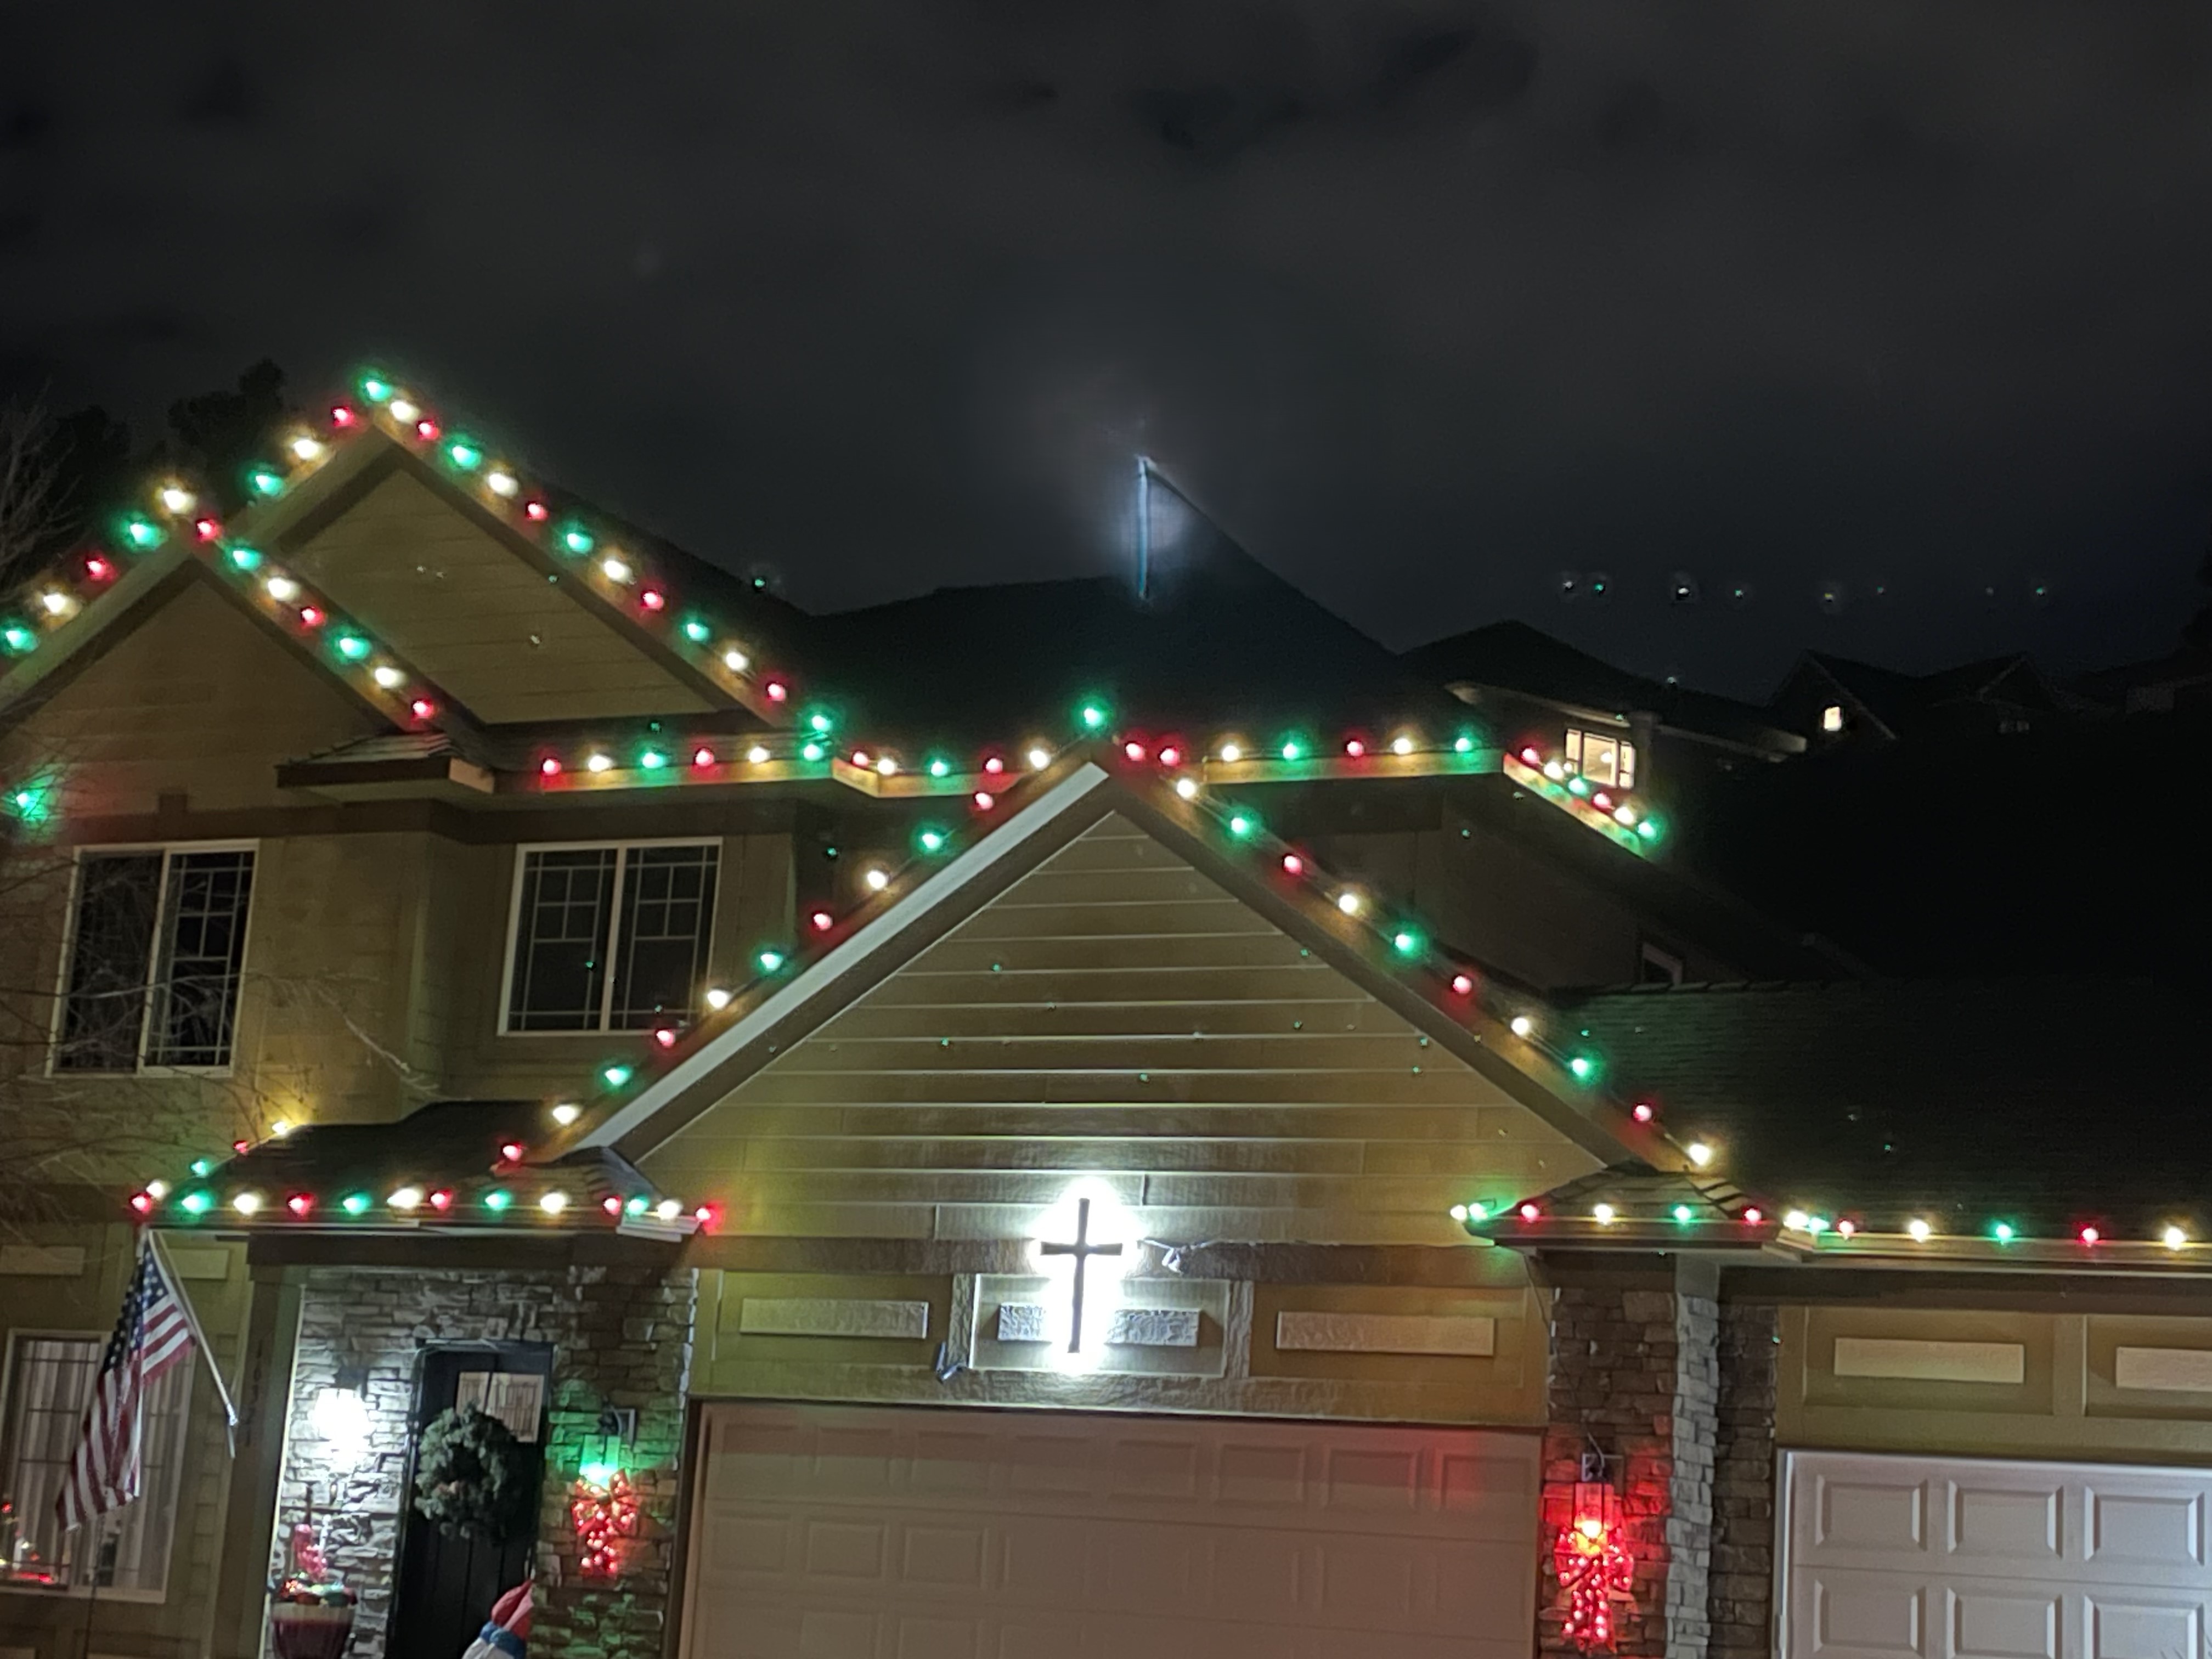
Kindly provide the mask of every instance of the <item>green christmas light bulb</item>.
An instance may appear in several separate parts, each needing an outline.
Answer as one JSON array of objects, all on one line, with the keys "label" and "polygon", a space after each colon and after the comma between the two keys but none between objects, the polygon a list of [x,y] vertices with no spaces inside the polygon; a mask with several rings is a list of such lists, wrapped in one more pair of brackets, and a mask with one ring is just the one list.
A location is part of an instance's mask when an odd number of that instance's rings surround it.
[{"label": "green christmas light bulb", "polygon": [[1462,734],[1455,738],[1453,746],[1455,754],[1465,754],[1471,752],[1475,746],[1473,738],[1466,734]]},{"label": "green christmas light bulb", "polygon": [[211,1174],[216,1166],[216,1162],[213,1158],[203,1158],[192,1162],[190,1166],[191,1173],[197,1176],[204,1178]]},{"label": "green christmas light bulb", "polygon": [[369,402],[380,404],[388,401],[393,393],[393,388],[389,383],[376,375],[372,374],[364,377],[359,383],[362,396]]},{"label": "green christmas light bulb", "polygon": [[823,746],[820,743],[810,741],[803,746],[800,752],[803,759],[811,762],[818,762],[823,759],[825,752]]},{"label": "green christmas light bulb", "polygon": [[2000,1244],[2010,1243],[2015,1236],[2015,1230],[2010,1223],[2001,1221],[1995,1223],[1990,1230],[1992,1237]]},{"label": "green christmas light bulb", "polygon": [[1401,955],[1412,956],[1418,953],[1421,948],[1422,942],[1420,937],[1412,930],[1401,930],[1394,936],[1392,942],[1394,947]]},{"label": "green christmas light bulb", "polygon": [[1303,751],[1301,744],[1295,738],[1284,741],[1279,751],[1282,759],[1287,762],[1293,762],[1300,758]]},{"label": "green christmas light bulb", "polygon": [[918,832],[916,838],[917,843],[924,852],[933,854],[941,850],[946,843],[946,836],[942,831],[933,828],[925,828]]},{"label": "green christmas light bulb", "polygon": [[1258,827],[1257,820],[1244,813],[1239,812],[1231,816],[1227,822],[1227,829],[1232,836],[1240,838],[1248,838],[1255,832]]},{"label": "green christmas light bulb", "polygon": [[928,775],[933,778],[943,778],[949,775],[951,769],[949,762],[942,757],[933,757],[927,763]]},{"label": "green christmas light bulb", "polygon": [[343,635],[337,639],[336,645],[340,654],[350,660],[358,661],[367,657],[372,649],[371,644],[366,638],[355,635]]},{"label": "green christmas light bulb", "polygon": [[125,520],[122,527],[125,537],[133,546],[142,550],[150,549],[159,545],[164,538],[164,532],[151,521],[141,516],[133,516]]},{"label": "green christmas light bulb", "polygon": [[1587,1082],[1595,1077],[1598,1070],[1597,1062],[1589,1056],[1578,1054],[1571,1057],[1569,1062],[1569,1070],[1579,1080]]},{"label": "green christmas light bulb", "polygon": [[282,494],[285,487],[285,479],[282,473],[269,466],[264,465],[253,468],[248,474],[247,480],[250,489],[257,495],[265,498],[273,498]]},{"label": "green christmas light bulb", "polygon": [[570,553],[580,556],[590,553],[596,544],[594,538],[580,526],[570,526],[562,533],[562,544]]},{"label": "green christmas light bulb", "polygon": [[485,1208],[495,1213],[502,1212],[509,1207],[513,1201],[512,1194],[505,1189],[495,1188],[484,1194],[482,1201]]},{"label": "green christmas light bulb", "polygon": [[765,949],[757,953],[757,960],[763,972],[766,974],[775,974],[785,965],[787,957],[783,952],[774,949]]},{"label": "green christmas light bulb", "polygon": [[810,729],[818,734],[827,734],[834,728],[834,720],[826,712],[816,711],[809,714],[808,722]]},{"label": "green christmas light bulb", "polygon": [[179,1200],[180,1207],[189,1214],[196,1216],[203,1214],[211,1208],[214,1201],[212,1194],[204,1190],[194,1190],[185,1194]]},{"label": "green christmas light bulb", "polygon": [[704,622],[696,618],[690,618],[683,623],[683,630],[686,637],[694,643],[704,643],[711,637],[712,629]]},{"label": "green christmas light bulb", "polygon": [[1672,1211],[1674,1218],[1678,1223],[1687,1224],[1694,1218],[1694,1212],[1690,1205],[1679,1203]]},{"label": "green christmas light bulb", "polygon": [[1109,717],[1108,710],[1100,703],[1094,702],[1084,704],[1079,711],[1079,720],[1085,729],[1093,732],[1100,731],[1105,726]]},{"label": "green christmas light bulb", "polygon": [[634,1216],[643,1214],[648,1206],[647,1199],[641,1195],[633,1195],[625,1203],[623,1207],[626,1213]]},{"label": "green christmas light bulb", "polygon": [[357,1217],[366,1213],[371,1206],[373,1200],[368,1194],[362,1192],[354,1192],[345,1195],[341,1201],[341,1208],[347,1215]]},{"label": "green christmas light bulb", "polygon": [[616,1064],[605,1066],[601,1073],[602,1079],[609,1088],[621,1088],[628,1083],[634,1074],[634,1068],[629,1065]]},{"label": "green christmas light bulb", "polygon": [[448,443],[446,452],[448,459],[456,467],[464,471],[472,471],[481,465],[483,459],[483,450],[466,438],[456,437]]},{"label": "green christmas light bulb", "polygon": [[656,770],[665,768],[667,763],[667,756],[658,750],[647,748],[640,754],[639,763],[643,769]]},{"label": "green christmas light bulb", "polygon": [[20,622],[10,622],[0,629],[0,641],[3,641],[9,649],[19,653],[24,653],[33,649],[37,643],[37,636],[32,629]]},{"label": "green christmas light bulb", "polygon": [[263,556],[258,550],[245,545],[236,545],[228,550],[228,556],[232,563],[240,570],[251,571],[258,568],[263,562]]}]

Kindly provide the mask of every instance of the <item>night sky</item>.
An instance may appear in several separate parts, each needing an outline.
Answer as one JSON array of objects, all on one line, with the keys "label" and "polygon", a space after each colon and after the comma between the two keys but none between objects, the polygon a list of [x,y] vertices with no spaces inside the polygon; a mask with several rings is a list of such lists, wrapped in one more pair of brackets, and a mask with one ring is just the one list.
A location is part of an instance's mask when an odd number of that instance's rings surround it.
[{"label": "night sky", "polygon": [[[1140,447],[1259,557],[1394,647],[1516,615],[1641,670],[1759,696],[1804,645],[1916,668],[2024,647],[2064,669],[2165,652],[2191,608],[2212,507],[2212,8],[2082,0],[1863,0],[1667,5],[893,0],[700,5],[17,3],[0,21],[0,390],[105,404],[141,422],[269,354],[310,394],[373,360],[556,479],[738,568],[769,561],[801,604],[842,607],[949,584],[1091,573],[1127,564],[1120,502]],[[1561,573],[1597,571],[1611,597],[1563,599]]]}]

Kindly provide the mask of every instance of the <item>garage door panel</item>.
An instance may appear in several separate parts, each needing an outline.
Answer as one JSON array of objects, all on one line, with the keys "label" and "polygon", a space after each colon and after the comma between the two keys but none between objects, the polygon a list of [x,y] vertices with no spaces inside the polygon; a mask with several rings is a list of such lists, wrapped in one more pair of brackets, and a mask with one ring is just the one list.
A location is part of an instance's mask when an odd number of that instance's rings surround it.
[{"label": "garage door panel", "polygon": [[2089,1559],[2113,1567],[2128,1566],[2185,1572],[2206,1566],[2206,1494],[2203,1492],[2158,1493],[2114,1490],[2100,1483],[2086,1488],[2086,1546]]},{"label": "garage door panel", "polygon": [[2027,1592],[2016,1586],[1954,1583],[1948,1598],[1951,1659],[2057,1659],[2063,1607],[2059,1595]]},{"label": "garage door panel", "polygon": [[2207,1605],[2203,1596],[2115,1594],[2092,1594],[2084,1598],[2087,1659],[2168,1659],[2168,1656],[2193,1656],[2205,1654]]},{"label": "garage door panel", "polygon": [[1035,1416],[914,1408],[762,1406],[709,1407],[709,1467],[700,1483],[684,1650],[688,1659],[865,1653],[872,1659],[957,1654],[978,1659],[1524,1659],[1533,1641],[1538,1446],[1533,1437],[1455,1429],[1422,1430],[1232,1419]]},{"label": "garage door panel", "polygon": [[2212,1511],[2212,1471],[1841,1453],[1785,1453],[1784,1655],[1790,1659],[2202,1659],[2212,1588],[2206,1531]]},{"label": "garage door panel", "polygon": [[2063,1495],[2059,1480],[2052,1475],[2031,1490],[1978,1480],[1954,1482],[1949,1492],[1949,1555],[1976,1571],[2009,1569],[2040,1574],[2062,1562],[2061,1513]]},{"label": "garage door panel", "polygon": [[1929,1659],[1929,1585],[1902,1576],[1844,1573],[1830,1576],[1810,1572],[1802,1577],[1797,1593],[1809,1601],[1809,1608],[1793,1608],[1793,1624],[1811,1635],[1805,1652],[1829,1659]]}]

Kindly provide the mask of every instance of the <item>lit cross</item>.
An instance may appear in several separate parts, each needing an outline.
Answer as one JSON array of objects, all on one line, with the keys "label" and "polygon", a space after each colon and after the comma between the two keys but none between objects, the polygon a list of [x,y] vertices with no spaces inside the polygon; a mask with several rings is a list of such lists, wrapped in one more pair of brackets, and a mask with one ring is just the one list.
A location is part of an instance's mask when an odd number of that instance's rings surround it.
[{"label": "lit cross", "polygon": [[1122,1243],[1092,1243],[1088,1237],[1092,1200],[1085,1196],[1077,1200],[1074,1241],[1066,1243],[1040,1243],[1037,1248],[1042,1255],[1073,1257],[1069,1353],[1079,1351],[1083,1323],[1083,1311],[1087,1259],[1094,1255],[1119,1257],[1123,1250]]}]

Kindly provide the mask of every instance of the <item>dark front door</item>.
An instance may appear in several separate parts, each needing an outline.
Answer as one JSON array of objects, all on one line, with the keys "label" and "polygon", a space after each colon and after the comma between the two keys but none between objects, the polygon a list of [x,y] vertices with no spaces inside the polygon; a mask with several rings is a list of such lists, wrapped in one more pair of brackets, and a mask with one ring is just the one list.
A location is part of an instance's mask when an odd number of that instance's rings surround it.
[{"label": "dark front door", "polygon": [[[404,1503],[398,1578],[386,1651],[399,1659],[459,1659],[481,1629],[496,1598],[530,1574],[537,1540],[535,1500],[529,1508],[530,1519],[512,1538],[497,1541],[447,1534],[414,1510],[411,1458]],[[430,1347],[422,1356],[417,1383],[411,1443],[418,1443],[422,1430],[441,1413],[465,1400],[503,1419],[533,1450],[542,1450],[551,1362],[550,1346],[536,1343],[464,1347]]]}]

